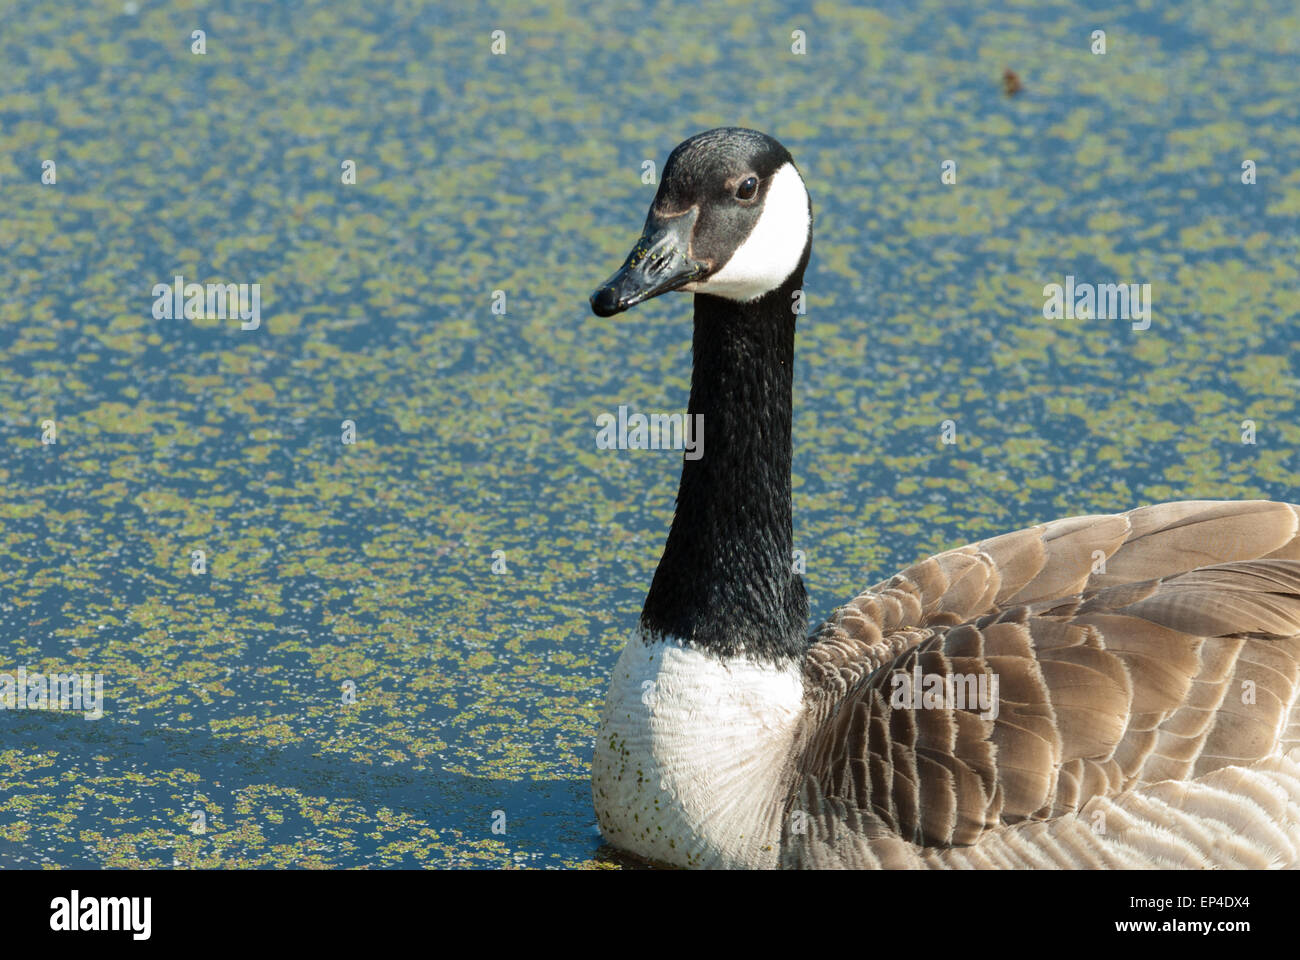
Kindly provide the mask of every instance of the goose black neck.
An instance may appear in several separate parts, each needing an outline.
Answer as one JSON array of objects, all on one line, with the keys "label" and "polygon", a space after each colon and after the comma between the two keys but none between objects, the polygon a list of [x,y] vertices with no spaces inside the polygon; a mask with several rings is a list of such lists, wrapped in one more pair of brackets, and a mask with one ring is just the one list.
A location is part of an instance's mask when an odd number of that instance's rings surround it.
[{"label": "goose black neck", "polygon": [[742,655],[769,662],[802,657],[806,646],[808,602],[801,578],[793,571],[791,497],[792,382],[795,323],[792,294],[802,286],[803,264],[782,286],[747,304],[703,294],[695,295],[694,361],[689,408],[694,424],[703,416],[703,456],[684,462],[673,524],[642,613],[643,630],[678,638],[723,658]]}]

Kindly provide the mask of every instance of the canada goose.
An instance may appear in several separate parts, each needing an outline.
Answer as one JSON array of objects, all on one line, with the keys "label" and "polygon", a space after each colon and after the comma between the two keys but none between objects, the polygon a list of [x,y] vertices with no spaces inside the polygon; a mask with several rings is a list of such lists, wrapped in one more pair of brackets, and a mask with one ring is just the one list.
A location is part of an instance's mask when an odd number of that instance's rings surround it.
[{"label": "canada goose", "polygon": [[674,519],[636,631],[616,664],[595,745],[592,798],[607,841],[645,861],[698,867],[1128,867],[1293,866],[1300,862],[1300,722],[1296,709],[1300,632],[1300,508],[1285,503],[1186,501],[1044,523],[928,558],[857,596],[806,638],[807,598],[791,562],[791,397],[796,298],[811,251],[811,203],[791,156],[776,140],[755,131],[727,127],[692,136],[670,154],[642,235],[624,264],[590,299],[595,314],[606,317],[672,289],[694,292],[694,364],[688,412],[705,417],[709,440],[704,457],[684,460]]}]

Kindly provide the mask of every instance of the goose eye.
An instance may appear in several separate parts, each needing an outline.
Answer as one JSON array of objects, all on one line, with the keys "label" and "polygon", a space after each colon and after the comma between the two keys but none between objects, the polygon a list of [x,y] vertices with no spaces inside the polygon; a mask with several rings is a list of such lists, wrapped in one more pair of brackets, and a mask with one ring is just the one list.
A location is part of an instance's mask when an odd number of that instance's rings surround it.
[{"label": "goose eye", "polygon": [[756,195],[758,183],[757,178],[751,176],[745,179],[739,186],[736,193],[736,197],[741,200],[747,200],[751,199]]}]

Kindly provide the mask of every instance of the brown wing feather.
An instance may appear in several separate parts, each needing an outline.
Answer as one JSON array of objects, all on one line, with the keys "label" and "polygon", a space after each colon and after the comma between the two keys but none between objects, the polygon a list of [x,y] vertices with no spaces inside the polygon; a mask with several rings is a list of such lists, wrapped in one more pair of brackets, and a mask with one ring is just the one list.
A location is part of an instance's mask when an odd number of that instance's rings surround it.
[{"label": "brown wing feather", "polygon": [[[1140,785],[1199,777],[1300,745],[1300,720],[1295,709],[1300,678],[1300,507],[1272,502],[1187,501],[1145,507],[1121,515],[1068,518],[930,557],[862,594],[833,614],[814,636],[805,665],[809,690],[821,691],[809,712],[798,787],[790,806],[811,818],[822,843],[838,833],[844,863],[861,862],[860,838],[870,838],[873,857],[882,865],[900,850],[894,840],[928,848],[972,844],[1003,825],[1054,818]],[[971,704],[912,709],[890,704],[897,675],[998,679],[997,715]],[[783,844],[797,848],[800,834],[788,816]]]}]

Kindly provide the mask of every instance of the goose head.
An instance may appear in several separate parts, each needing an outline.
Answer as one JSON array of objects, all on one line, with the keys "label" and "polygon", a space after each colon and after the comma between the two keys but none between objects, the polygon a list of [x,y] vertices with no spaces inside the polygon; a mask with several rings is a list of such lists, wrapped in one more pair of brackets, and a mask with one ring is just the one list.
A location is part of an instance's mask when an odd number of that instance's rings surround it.
[{"label": "goose head", "polygon": [[739,128],[718,128],[693,136],[676,147],[668,159],[642,235],[623,264],[590,298],[593,312],[601,317],[617,314],[638,303],[673,290],[709,295],[748,304],[780,287],[806,263],[811,243],[811,204],[805,185],[789,153],[778,141],[758,131]]}]

